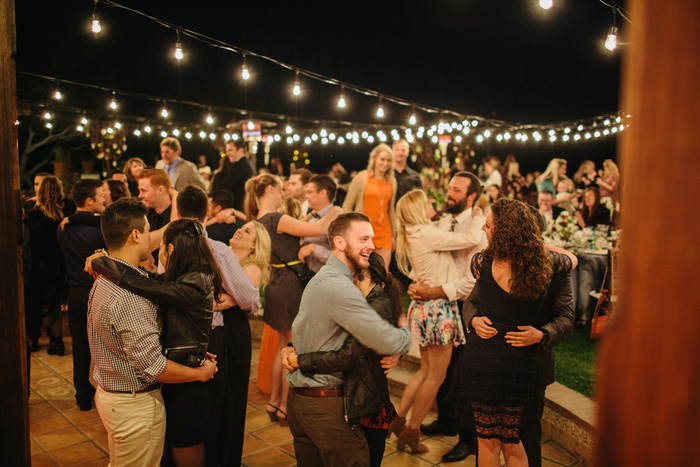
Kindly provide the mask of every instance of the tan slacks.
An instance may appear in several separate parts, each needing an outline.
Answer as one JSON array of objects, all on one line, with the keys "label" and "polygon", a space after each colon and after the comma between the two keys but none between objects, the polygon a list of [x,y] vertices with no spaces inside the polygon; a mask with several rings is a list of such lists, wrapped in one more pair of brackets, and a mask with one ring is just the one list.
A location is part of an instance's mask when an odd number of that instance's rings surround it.
[{"label": "tan slacks", "polygon": [[166,425],[166,417],[164,404],[160,389],[136,394],[107,392],[98,387],[95,397],[95,404],[101,419],[108,433],[108,439],[110,462],[110,467],[133,466],[159,466],[163,451]]}]

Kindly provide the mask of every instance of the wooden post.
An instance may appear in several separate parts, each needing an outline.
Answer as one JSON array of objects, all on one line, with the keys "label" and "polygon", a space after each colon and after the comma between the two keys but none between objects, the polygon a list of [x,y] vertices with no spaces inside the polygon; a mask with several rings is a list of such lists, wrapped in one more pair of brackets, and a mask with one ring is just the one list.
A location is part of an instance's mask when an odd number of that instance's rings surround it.
[{"label": "wooden post", "polygon": [[621,184],[622,188],[621,241],[618,319],[602,343],[597,391],[598,409],[597,466],[663,466],[696,465],[700,456],[700,266],[700,190],[697,185],[700,167],[700,3],[696,0],[635,0],[630,3],[632,26],[625,24],[626,31],[631,31],[623,75],[622,108],[631,114],[630,128],[623,133],[620,146]]},{"label": "wooden post", "polygon": [[30,465],[30,444],[29,439],[27,353],[23,300],[22,260],[21,241],[21,213],[19,183],[19,168],[17,134],[16,70],[14,54],[16,50],[14,0],[0,0],[0,202],[2,207],[0,217],[0,237],[2,241],[0,252],[0,369],[1,378],[0,391],[0,411],[3,420],[0,424],[0,458],[4,465]]}]

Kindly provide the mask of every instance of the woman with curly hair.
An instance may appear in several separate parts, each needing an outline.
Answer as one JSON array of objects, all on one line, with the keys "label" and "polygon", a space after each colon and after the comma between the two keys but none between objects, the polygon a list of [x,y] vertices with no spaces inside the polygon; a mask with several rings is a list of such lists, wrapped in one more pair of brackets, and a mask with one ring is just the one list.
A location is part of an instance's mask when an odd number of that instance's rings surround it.
[{"label": "woman with curly hair", "polygon": [[500,466],[500,450],[504,454],[507,465],[527,465],[527,457],[520,438],[520,430],[535,417],[535,400],[537,377],[537,344],[524,346],[507,333],[526,330],[532,325],[543,303],[545,294],[553,273],[571,270],[575,261],[575,256],[546,250],[541,233],[539,220],[529,207],[516,200],[500,199],[494,203],[483,227],[489,246],[473,257],[471,270],[478,282],[480,316],[472,318],[471,325],[476,332],[469,333],[449,397],[454,402],[462,423],[472,425],[478,439],[478,462],[481,467]]}]

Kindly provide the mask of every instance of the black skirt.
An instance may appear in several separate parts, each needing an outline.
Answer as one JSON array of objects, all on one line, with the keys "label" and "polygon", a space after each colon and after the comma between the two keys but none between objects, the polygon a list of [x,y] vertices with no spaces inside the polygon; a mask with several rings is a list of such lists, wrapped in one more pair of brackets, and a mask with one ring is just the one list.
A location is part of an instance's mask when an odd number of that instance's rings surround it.
[{"label": "black skirt", "polygon": [[537,346],[514,347],[506,342],[505,333],[519,330],[515,327],[499,325],[495,323],[491,326],[497,329],[498,334],[490,339],[481,339],[474,331],[468,334],[466,344],[461,356],[448,397],[455,405],[461,423],[472,427],[478,437],[490,439],[494,438],[506,443],[519,443],[521,427],[532,422],[535,410],[536,386],[538,376],[537,355]]}]

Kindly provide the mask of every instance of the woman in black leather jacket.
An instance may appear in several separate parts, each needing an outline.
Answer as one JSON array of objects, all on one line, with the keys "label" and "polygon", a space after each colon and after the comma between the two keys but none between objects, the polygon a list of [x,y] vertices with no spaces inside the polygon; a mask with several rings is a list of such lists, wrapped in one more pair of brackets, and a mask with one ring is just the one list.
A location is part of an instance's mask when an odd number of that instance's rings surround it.
[{"label": "woman in black leather jacket", "polygon": [[[159,258],[166,272],[158,278],[150,278],[105,257],[92,260],[93,270],[121,287],[160,305],[163,316],[163,329],[161,335],[163,352],[168,359],[187,366],[199,366],[206,357],[211,327],[213,301],[221,292],[221,273],[209,249],[201,224],[194,219],[181,219],[171,223],[164,232]],[[172,449],[173,457],[177,465],[204,465],[204,446],[205,418],[209,403],[208,390],[203,382],[164,384],[162,390],[167,415],[166,438]]]},{"label": "woman in black leather jacket", "polygon": [[[328,373],[343,372],[345,384],[344,392],[345,416],[347,422],[354,426],[359,424],[365,433],[369,448],[371,466],[379,466],[383,457],[389,424],[398,417],[390,398],[382,357],[364,347],[350,335],[339,350],[314,352],[298,355],[291,352],[287,358],[290,366],[309,373]],[[365,295],[368,302],[382,318],[396,326],[399,316],[402,312],[402,291],[399,281],[386,271],[382,257],[374,251],[370,256],[368,269],[361,273],[356,284]],[[392,364],[385,368],[393,368]]]}]

